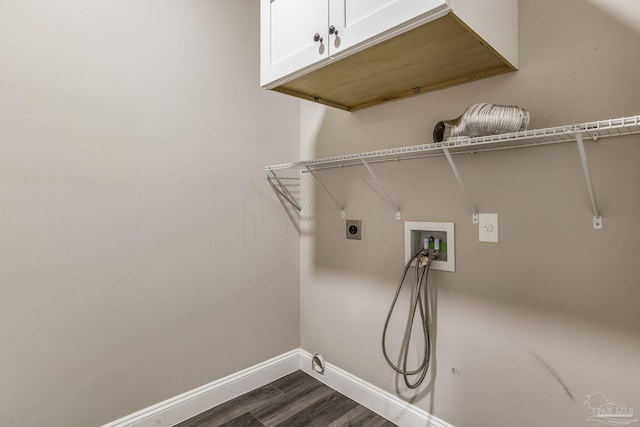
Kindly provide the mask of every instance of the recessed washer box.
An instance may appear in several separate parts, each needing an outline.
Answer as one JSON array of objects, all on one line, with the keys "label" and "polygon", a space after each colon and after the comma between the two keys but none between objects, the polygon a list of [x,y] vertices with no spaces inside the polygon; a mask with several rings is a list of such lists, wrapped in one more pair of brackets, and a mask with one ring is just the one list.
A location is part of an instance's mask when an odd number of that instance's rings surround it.
[{"label": "recessed washer box", "polygon": [[430,268],[436,270],[455,272],[455,248],[454,223],[440,222],[414,222],[406,221],[404,226],[405,256],[405,264],[408,263],[413,254],[423,247],[424,238],[434,237],[440,239],[440,255],[439,259],[433,261]]}]

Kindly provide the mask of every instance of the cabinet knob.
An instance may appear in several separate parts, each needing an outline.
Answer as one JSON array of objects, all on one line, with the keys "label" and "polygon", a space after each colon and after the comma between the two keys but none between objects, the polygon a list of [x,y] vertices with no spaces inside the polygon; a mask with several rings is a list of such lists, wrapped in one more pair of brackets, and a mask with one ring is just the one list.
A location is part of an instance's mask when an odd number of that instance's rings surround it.
[{"label": "cabinet knob", "polygon": [[323,38],[321,37],[319,33],[315,33],[313,38],[314,42],[318,42],[322,43],[323,42]]},{"label": "cabinet knob", "polygon": [[336,26],[331,25],[329,28],[329,33],[330,35],[334,35],[334,33],[337,37],[338,33],[338,30],[334,27]]}]

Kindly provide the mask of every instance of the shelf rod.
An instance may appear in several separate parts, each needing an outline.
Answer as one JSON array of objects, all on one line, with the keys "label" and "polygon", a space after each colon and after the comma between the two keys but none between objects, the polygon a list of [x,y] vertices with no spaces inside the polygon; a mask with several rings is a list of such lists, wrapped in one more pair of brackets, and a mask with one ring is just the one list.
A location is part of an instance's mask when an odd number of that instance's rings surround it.
[{"label": "shelf rod", "polygon": [[366,168],[378,187],[380,189],[387,201],[395,211],[397,221],[401,219],[401,215],[399,207],[385,190],[374,173],[365,159],[360,159],[363,164]]},{"label": "shelf rod", "polygon": [[345,207],[339,203],[329,190],[327,188],[317,176],[309,167],[310,166],[305,165],[306,170],[311,174],[311,175],[325,191],[330,197],[339,209],[340,209],[342,218],[346,218],[346,216]]},{"label": "shelf rod", "polygon": [[443,152],[445,156],[461,190],[464,196],[466,202],[469,208],[472,212],[472,223],[477,224],[479,223],[478,211],[468,194],[467,190],[457,168],[449,151],[448,148],[443,148]]},{"label": "shelf rod", "polygon": [[585,177],[588,191],[594,216],[593,219],[593,228],[600,231],[603,227],[603,221],[594,190],[587,158],[582,135],[581,131],[575,134],[576,140]]},{"label": "shelf rod", "polygon": [[272,180],[271,177],[267,176],[269,182],[273,189],[287,201],[297,210],[301,213],[302,209],[291,194],[285,185],[281,181],[275,172],[272,169],[270,172],[273,176],[277,182],[280,187],[279,189],[277,185],[275,185]]}]

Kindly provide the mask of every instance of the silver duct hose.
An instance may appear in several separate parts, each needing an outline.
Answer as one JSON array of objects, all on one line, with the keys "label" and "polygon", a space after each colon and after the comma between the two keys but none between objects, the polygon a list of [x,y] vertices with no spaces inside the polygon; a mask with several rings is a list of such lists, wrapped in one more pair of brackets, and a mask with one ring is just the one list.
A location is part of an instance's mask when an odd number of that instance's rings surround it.
[{"label": "silver duct hose", "polygon": [[433,134],[434,142],[440,142],[446,139],[461,137],[472,137],[492,135],[515,132],[526,130],[530,120],[530,116],[529,112],[517,106],[497,105],[482,103],[470,106],[462,115],[455,119],[441,121],[436,124]]}]

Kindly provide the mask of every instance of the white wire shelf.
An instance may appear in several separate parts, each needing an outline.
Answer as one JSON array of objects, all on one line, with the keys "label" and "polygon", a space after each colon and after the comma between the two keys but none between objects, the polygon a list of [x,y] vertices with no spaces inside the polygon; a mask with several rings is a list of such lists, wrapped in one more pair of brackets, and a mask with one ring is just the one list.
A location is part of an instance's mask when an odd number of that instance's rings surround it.
[{"label": "white wire shelf", "polygon": [[446,149],[452,154],[470,153],[484,151],[508,149],[569,142],[575,142],[577,132],[585,139],[597,140],[602,138],[635,134],[640,133],[640,115],[626,117],[547,128],[530,130],[506,134],[450,140],[441,142],[395,148],[302,161],[272,165],[265,168],[266,172],[287,169],[294,169],[313,170],[358,165],[362,165],[364,160],[369,163],[438,156],[444,156]]},{"label": "white wire shelf", "polygon": [[442,142],[381,150],[274,165],[266,167],[267,178],[278,195],[302,214],[302,207],[276,172],[285,169],[301,170],[311,175],[329,195],[345,218],[345,205],[335,198],[314,172],[316,170],[356,165],[362,165],[366,168],[383,198],[393,209],[397,220],[401,219],[400,207],[382,185],[369,165],[371,163],[438,156],[445,156],[472,215],[472,222],[478,225],[479,217],[478,210],[467,190],[451,154],[456,154],[527,147],[568,142],[577,142],[578,149],[593,213],[593,228],[600,231],[603,227],[603,220],[592,181],[584,144],[585,139],[595,140],[608,137],[640,134],[640,115],[541,129],[481,137],[448,139]]}]

